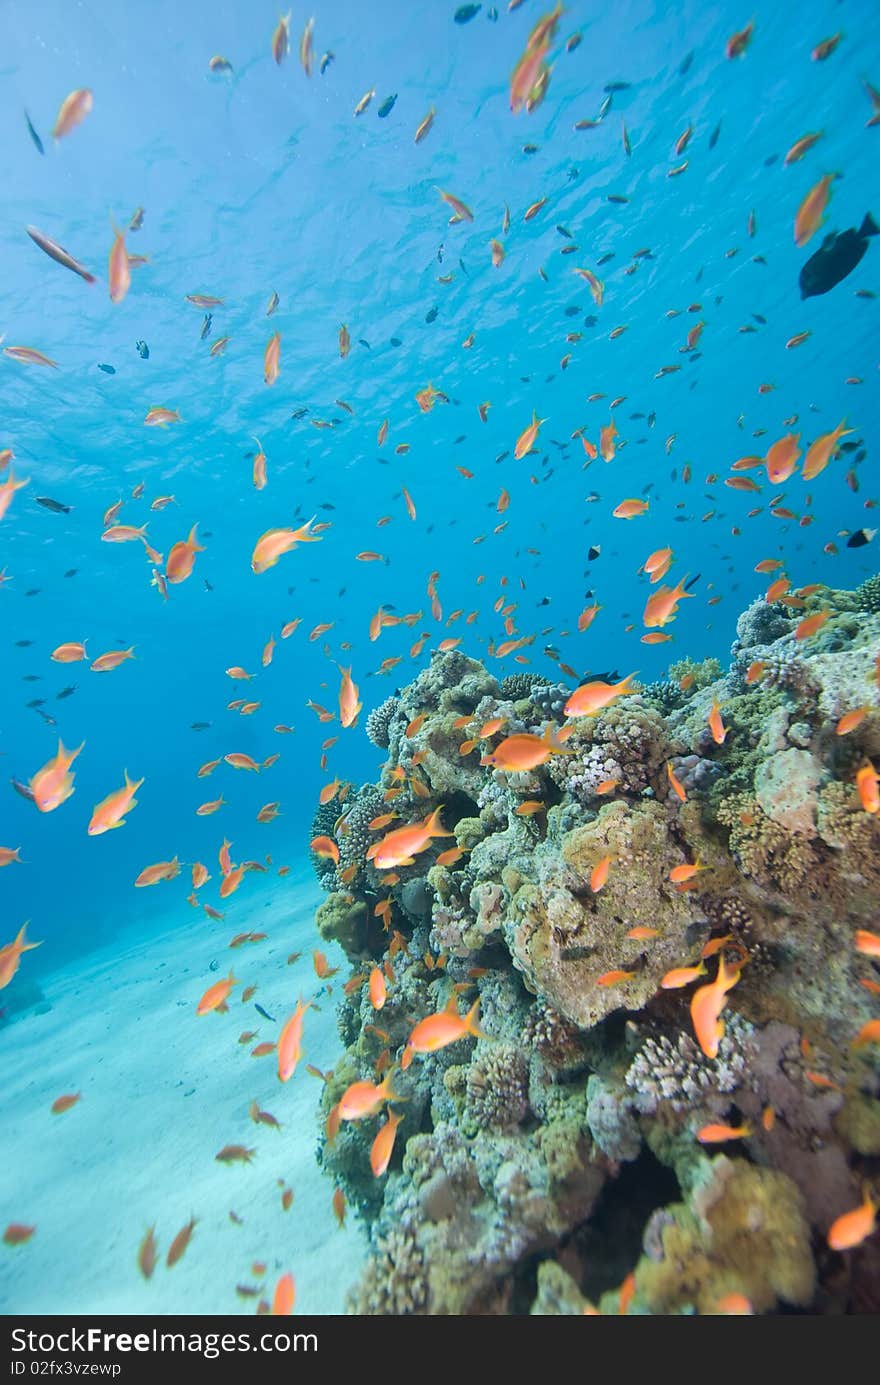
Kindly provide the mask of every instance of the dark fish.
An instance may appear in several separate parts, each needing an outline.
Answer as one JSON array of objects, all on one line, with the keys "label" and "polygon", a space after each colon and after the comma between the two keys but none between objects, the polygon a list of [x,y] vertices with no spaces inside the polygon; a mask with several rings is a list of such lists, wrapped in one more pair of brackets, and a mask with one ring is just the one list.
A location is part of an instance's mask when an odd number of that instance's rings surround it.
[{"label": "dark fish", "polygon": [[534,144],[526,144],[522,146],[522,151],[524,154],[531,155],[539,152],[539,146]]},{"label": "dark fish", "polygon": [[56,700],[62,700],[74,694],[77,689],[77,685],[70,685],[60,691],[56,696]]},{"label": "dark fish", "polygon": [[800,271],[799,284],[802,299],[827,293],[851,273],[861,261],[867,250],[870,238],[880,234],[880,229],[871,214],[867,212],[859,229],[850,228],[842,233],[833,232],[825,237],[819,249],[809,258]]},{"label": "dark fish", "polygon": [[109,364],[103,363],[98,363],[98,369],[109,375],[114,375],[116,372],[115,367]]},{"label": "dark fish", "polygon": [[138,231],[142,227],[145,214],[145,208],[138,206],[132,216],[128,230],[133,233]]},{"label": "dark fish", "polygon": [[495,459],[496,463],[500,462],[505,459],[510,455],[509,449],[507,449],[498,454]]},{"label": "dark fish", "polygon": [[568,181],[575,181],[579,176],[579,171],[576,167],[572,167],[568,170],[567,177]]},{"label": "dark fish", "polygon": [[29,639],[23,639],[15,642],[16,647],[22,648],[31,647],[35,642]]},{"label": "dark fish", "polygon": [[70,569],[65,572],[64,575],[65,578],[70,578],[76,576],[78,571],[77,569]]},{"label": "dark fish", "polygon": [[371,350],[370,343],[364,339],[358,339],[359,344],[366,348]]},{"label": "dark fish", "polygon": [[401,339],[397,337],[392,337],[389,342],[389,345],[394,348],[400,347],[403,344]]},{"label": "dark fish", "polygon": [[255,1008],[258,1012],[261,1015],[268,1021],[275,1023],[276,1021],[260,1004],[255,1002]]},{"label": "dark fish", "polygon": [[599,267],[611,261],[615,256],[615,252],[605,252],[597,261],[597,266]]},{"label": "dark fish", "polygon": [[560,224],[556,224],[556,229],[559,234],[567,239],[571,240],[573,238],[571,232],[567,228]]},{"label": "dark fish", "polygon": [[756,313],[752,313],[753,318],[761,325],[767,325],[767,319],[763,315]]},{"label": "dark fish", "polygon": [[698,583],[701,578],[701,573],[698,573],[686,583],[684,590],[689,591]]},{"label": "dark fish", "polygon": [[439,308],[435,306],[428,311],[425,317],[425,322],[429,324],[434,322],[438,316]]},{"label": "dark fish", "polygon": [[859,548],[864,546],[871,542],[877,533],[877,530],[862,528],[851,534],[847,541],[847,548]]},{"label": "dark fish", "polygon": [[47,724],[53,726],[57,725],[56,719],[49,714],[45,712],[40,708],[37,708],[38,713]]},{"label": "dark fish", "polygon": [[482,7],[479,3],[476,4],[473,3],[460,6],[455,12],[453,17],[456,24],[463,25],[472,20],[478,13]]},{"label": "dark fish", "polygon": [[847,441],[839,443],[839,451],[846,453],[850,453],[858,450],[861,441],[857,440],[854,441],[848,440]]},{"label": "dark fish", "polygon": [[28,131],[35,146],[40,154],[44,155],[45,151],[41,139],[32,123],[26,109],[24,113]]},{"label": "dark fish", "polygon": [[200,334],[200,339],[205,340],[212,328],[213,318],[211,313],[206,313],[203,322]]},{"label": "dark fish", "polygon": [[205,589],[209,592],[213,592],[214,588],[207,578],[204,578],[204,583]]},{"label": "dark fish", "polygon": [[622,205],[628,203],[630,199],[626,196],[617,194],[607,194],[607,200],[612,203]]},{"label": "dark fish", "polygon": [[31,597],[35,596],[40,593],[42,589],[37,588],[28,589],[25,593],[25,597]]},{"label": "dark fish", "polygon": [[603,89],[607,93],[612,94],[626,90],[628,90],[631,86],[630,82],[620,81],[614,81],[605,85]]},{"label": "dark fish", "polygon": [[213,723],[200,721],[192,724],[191,725],[190,729],[196,731],[208,729]]},{"label": "dark fish", "polygon": [[88,271],[62,247],[36,228],[28,225],[26,229],[28,235],[43,252],[57,263],[69,269],[89,283],[95,283],[95,277]]},{"label": "dark fish", "polygon": [[597,119],[601,121],[610,109],[613,102],[613,93],[610,93],[604,97],[599,109]]},{"label": "dark fish", "polygon": [[721,130],[721,121],[719,121],[709,138],[709,150],[714,149],[717,143]]},{"label": "dark fish", "polygon": [[305,406],[300,406],[292,412],[291,417],[292,419],[297,420],[302,419],[308,412],[308,408]]},{"label": "dark fish", "polygon": [[23,676],[22,681],[32,682],[39,681],[43,681],[40,675],[29,674]]},{"label": "dark fish", "polygon": [[692,64],[695,51],[691,50],[682,61],[679,66],[679,75],[684,76],[689,70]]},{"label": "dark fish", "polygon": [[142,340],[138,340],[136,343],[136,349],[141,358],[145,360],[149,359],[150,355],[150,351],[146,342]]},{"label": "dark fish", "polygon": [[577,316],[580,311],[580,307],[577,305],[568,305],[564,310],[565,316],[570,317]]},{"label": "dark fish", "polygon": [[777,154],[773,154],[764,159],[764,167],[770,167],[778,161],[779,155]]},{"label": "dark fish", "polygon": [[393,109],[397,99],[396,93],[386,99],[379,107],[377,113],[378,117],[384,119],[389,115]]},{"label": "dark fish", "polygon": [[492,6],[487,12],[487,17],[492,23],[497,22],[498,16],[498,11],[496,7]]},{"label": "dark fish", "polygon": [[37,496],[35,502],[54,513],[63,513],[68,514],[72,511],[70,507],[49,497],[43,496]]},{"label": "dark fish", "polygon": [[29,785],[18,780],[13,776],[10,780],[13,789],[22,797],[28,801],[34,802],[34,794]]},{"label": "dark fish", "polygon": [[322,57],[320,61],[320,74],[323,76],[327,68],[331,65],[335,58],[335,54],[331,51],[327,51]]},{"label": "dark fish", "polygon": [[44,705],[45,699],[37,698],[39,699],[34,699],[26,705],[26,709],[34,709]]},{"label": "dark fish", "polygon": [[328,511],[333,511],[337,508],[332,503],[328,502],[324,502],[319,504],[318,508]]},{"label": "dark fish", "polygon": [[601,545],[592,545],[588,550],[588,561],[591,562],[597,560],[601,553]]},{"label": "dark fish", "polygon": [[593,314],[587,314],[584,319],[584,325],[591,328],[597,326],[597,317]]}]

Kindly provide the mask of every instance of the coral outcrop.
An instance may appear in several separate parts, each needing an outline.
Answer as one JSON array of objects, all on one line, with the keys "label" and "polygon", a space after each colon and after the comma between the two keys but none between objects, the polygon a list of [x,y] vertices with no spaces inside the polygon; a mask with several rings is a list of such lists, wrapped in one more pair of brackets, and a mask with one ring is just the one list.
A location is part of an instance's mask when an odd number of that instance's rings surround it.
[{"label": "coral outcrop", "polygon": [[[880,816],[863,807],[855,776],[869,761],[880,765],[880,609],[868,582],[858,593],[816,589],[796,607],[757,601],[738,620],[730,667],[683,660],[664,681],[615,700],[596,715],[572,720],[540,765],[520,771],[497,769],[487,759],[510,736],[562,727],[570,687],[529,674],[499,680],[457,650],[435,655],[427,670],[370,716],[371,738],[389,751],[380,779],[335,802],[319,820],[339,844],[340,862],[315,861],[329,895],[317,917],[321,937],[339,939],[354,968],[338,1013],[345,1054],[325,1084],[321,1162],[369,1227],[370,1259],[350,1306],[358,1314],[571,1313],[618,1311],[622,1295],[631,1313],[713,1313],[745,1298],[755,1313],[798,1307],[840,1313],[877,1300],[876,1258],[858,1250],[843,1260],[825,1244],[831,1222],[859,1203],[862,1183],[876,1178],[880,1153],[880,1044],[852,1044],[861,1026],[877,1015],[880,964],[854,946],[856,929],[876,929],[880,903]],[[333,1110],[351,1082],[379,1080],[390,1069],[393,1095],[380,1112],[334,1129]],[[380,867],[369,844],[438,810],[443,833]],[[478,1002],[474,1019],[436,1049],[406,1051],[415,1024],[446,1009],[461,1017]],[[692,1018],[691,998],[727,977],[718,1047]],[[401,1118],[387,1174],[373,1177],[369,1149],[389,1109]],[[737,1138],[705,1145],[697,1133],[715,1124],[735,1126]],[[384,1006],[374,1010],[367,978],[378,967],[387,981]],[[797,639],[798,622],[820,610],[830,614],[815,636]],[[855,727],[838,735],[841,716],[865,708]],[[709,725],[713,705],[720,709],[724,735]]]}]

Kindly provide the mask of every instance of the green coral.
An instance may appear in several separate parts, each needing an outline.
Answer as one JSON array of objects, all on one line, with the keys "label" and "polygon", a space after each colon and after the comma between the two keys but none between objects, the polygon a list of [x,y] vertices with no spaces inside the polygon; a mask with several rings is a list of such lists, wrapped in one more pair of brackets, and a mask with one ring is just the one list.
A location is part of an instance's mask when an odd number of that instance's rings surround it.
[{"label": "green coral", "polygon": [[877,574],[868,579],[857,588],[855,594],[857,601],[857,609],[872,614],[880,614],[880,574]]},{"label": "green coral", "polygon": [[663,1259],[657,1261],[644,1257],[636,1267],[636,1307],[653,1314],[717,1313],[720,1301],[728,1294],[743,1294],[757,1313],[772,1311],[779,1301],[804,1308],[812,1299],[816,1280],[809,1231],[800,1193],[791,1179],[783,1173],[720,1157],[713,1161],[709,1181],[693,1193],[688,1204],[677,1204],[667,1209],[671,1219],[662,1232]]},{"label": "green coral", "polygon": [[347,894],[333,892],[320,905],[316,914],[316,925],[321,939],[325,941],[337,941],[351,959],[357,960],[363,950],[368,919],[368,912],[366,903]]}]

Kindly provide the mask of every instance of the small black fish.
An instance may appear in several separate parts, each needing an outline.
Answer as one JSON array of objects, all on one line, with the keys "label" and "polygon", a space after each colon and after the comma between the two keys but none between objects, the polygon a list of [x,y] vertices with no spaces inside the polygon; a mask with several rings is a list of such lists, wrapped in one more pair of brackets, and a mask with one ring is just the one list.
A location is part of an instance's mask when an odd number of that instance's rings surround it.
[{"label": "small black fish", "polygon": [[31,647],[35,642],[29,639],[23,639],[15,642],[16,647],[22,648]]},{"label": "small black fish", "polygon": [[318,508],[328,511],[333,511],[337,508],[332,503],[328,502],[323,502],[319,504]]},{"label": "small black fish", "polygon": [[869,239],[880,234],[880,228],[869,211],[865,216],[859,229],[851,228],[842,233],[833,232],[825,236],[819,249],[809,258],[800,271],[799,284],[802,299],[827,293],[851,273],[861,261],[867,251]]},{"label": "small black fish", "polygon": [[598,111],[597,120],[601,121],[607,113],[611,107],[613,102],[613,93],[609,93],[603,100]]},{"label": "small black fish", "polygon": [[46,699],[34,699],[26,705],[26,709],[34,709],[44,705]]},{"label": "small black fish", "polygon": [[539,146],[534,144],[526,144],[522,146],[522,152],[527,155],[531,155],[539,152]]},{"label": "small black fish", "polygon": [[709,138],[709,150],[714,149],[717,143],[721,130],[721,121],[719,121]]},{"label": "small black fish", "polygon": [[56,719],[38,707],[37,712],[47,724],[53,726],[57,725]]},{"label": "small black fish", "polygon": [[597,266],[600,267],[609,262],[615,257],[615,252],[605,252],[597,261]]},{"label": "small black fish", "polygon": [[464,274],[469,275],[469,272],[461,257],[460,256],[458,262],[461,270]]},{"label": "small black fish", "polygon": [[213,592],[214,590],[213,586],[207,578],[204,578],[204,583],[205,589],[209,592]]},{"label": "small black fish", "polygon": [[389,345],[394,348],[400,347],[403,344],[401,339],[397,337],[392,337],[389,342]]},{"label": "small black fish", "polygon": [[77,689],[77,685],[70,685],[60,691],[56,696],[56,700],[62,700],[74,694]]},{"label": "small black fish", "polygon": [[555,228],[560,235],[570,240],[573,238],[572,233],[564,226],[558,223]]},{"label": "small black fish", "polygon": [[579,170],[573,166],[568,170],[567,177],[568,181],[575,181],[579,176]]},{"label": "small black fish", "polygon": [[753,318],[761,325],[767,325],[767,319],[763,315],[756,313],[752,313]]},{"label": "small black fish", "polygon": [[358,339],[358,343],[365,348],[370,350],[372,349],[370,343],[364,339],[360,338],[362,339]]},{"label": "small black fish", "polygon": [[682,61],[679,66],[679,75],[684,76],[689,70],[692,64],[695,51],[691,50]]},{"label": "small black fish", "polygon": [[319,71],[322,76],[335,59],[335,54],[331,51],[327,51],[321,58]]},{"label": "small black fish", "polygon": [[859,440],[847,440],[847,441],[839,443],[839,451],[846,453],[850,453],[856,451],[861,445]]},{"label": "small black fish", "polygon": [[70,507],[49,497],[43,496],[39,496],[35,498],[37,503],[54,513],[63,513],[68,514],[72,511]]},{"label": "small black fish", "polygon": [[146,360],[150,358],[150,351],[147,343],[143,340],[138,340],[135,344],[139,355],[142,359]]},{"label": "small black fish", "polygon": [[10,780],[13,789],[22,797],[28,801],[34,802],[34,794],[29,785],[18,780],[13,776]]},{"label": "small black fish", "polygon": [[865,546],[873,540],[878,531],[874,529],[861,528],[850,535],[847,541],[847,548],[859,548]]},{"label": "small black fish", "polygon": [[25,593],[25,597],[31,597],[35,596],[40,593],[42,589],[37,588],[28,589]]},{"label": "small black fish", "polygon": [[455,12],[453,17],[456,24],[463,25],[472,20],[478,13],[482,7],[480,3],[471,3],[460,6]]},{"label": "small black fish", "polygon": [[584,325],[591,328],[597,326],[597,319],[595,314],[587,314],[584,319]]},{"label": "small black fish", "polygon": [[778,161],[779,155],[777,154],[773,154],[764,159],[764,167],[770,167]]},{"label": "small black fish", "polygon": [[509,448],[498,454],[495,459],[496,463],[500,462],[506,459],[510,454]]},{"label": "small black fish", "polygon": [[687,582],[684,589],[686,592],[691,590],[701,579],[701,573],[698,573]]},{"label": "small black fish", "polygon": [[601,554],[601,545],[592,545],[588,550],[588,561],[591,562],[595,561]]},{"label": "small black fish", "polygon": [[190,729],[196,731],[207,729],[213,724],[209,722],[197,722],[190,725]]},{"label": "small black fish", "polygon": [[628,203],[630,199],[626,196],[617,194],[607,194],[607,200],[612,203],[622,205]]},{"label": "small black fish", "polygon": [[77,575],[78,571],[77,569],[69,569],[64,574],[64,578],[71,578]]},{"label": "small black fish", "polygon": [[396,93],[386,99],[379,107],[377,113],[378,117],[384,119],[389,115],[393,109],[397,99]]},{"label": "small black fish", "polygon": [[35,146],[40,154],[44,155],[45,151],[42,141],[31,121],[26,109],[24,113],[28,131]]},{"label": "small black fish", "polygon": [[496,7],[492,5],[487,12],[487,17],[492,23],[497,22],[498,18],[498,11]]},{"label": "small black fish", "polygon": [[206,313],[203,322],[200,334],[200,339],[205,340],[212,328],[213,318],[211,313]]},{"label": "small black fish", "polygon": [[259,1003],[255,1002],[255,1008],[261,1016],[262,1016],[267,1020],[273,1023],[277,1022]]},{"label": "small black fish", "polygon": [[22,681],[32,682],[39,681],[43,681],[40,675],[29,674],[23,676]]},{"label": "small black fish", "polygon": [[428,311],[425,317],[425,322],[429,324],[434,322],[438,316],[439,308],[435,306]]},{"label": "small black fish", "polygon": [[654,427],[656,420],[656,413],[653,411],[651,411],[648,416],[647,421],[650,428]]},{"label": "small black fish", "polygon": [[103,363],[98,363],[98,369],[109,375],[114,375],[116,372],[115,367],[109,364]]},{"label": "small black fish", "polygon": [[302,419],[308,412],[308,408],[305,406],[300,406],[292,412],[291,417],[292,419],[297,420]]},{"label": "small black fish", "polygon": [[629,89],[632,85],[628,82],[622,81],[614,81],[605,85],[603,89],[607,93],[611,94]]}]

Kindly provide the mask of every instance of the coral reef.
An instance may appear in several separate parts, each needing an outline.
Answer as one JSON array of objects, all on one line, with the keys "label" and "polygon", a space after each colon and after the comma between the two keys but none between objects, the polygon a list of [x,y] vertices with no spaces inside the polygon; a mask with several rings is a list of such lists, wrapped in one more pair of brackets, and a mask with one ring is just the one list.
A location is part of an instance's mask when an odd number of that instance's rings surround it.
[{"label": "coral reef", "polygon": [[[681,660],[663,680],[568,724],[564,741],[533,769],[507,772],[483,761],[509,736],[562,725],[570,687],[528,673],[499,680],[458,650],[438,654],[412,684],[377,710],[371,737],[389,750],[382,775],[315,820],[338,839],[339,866],[318,865],[330,893],[319,911],[319,933],[340,940],[355,968],[338,1012],[345,1053],[323,1088],[327,1119],[350,1084],[392,1072],[389,1107],[401,1120],[387,1174],[373,1177],[369,1152],[386,1110],[324,1132],[318,1157],[369,1227],[370,1259],[350,1306],[358,1313],[583,1313],[589,1302],[619,1312],[621,1279],[634,1272],[631,1313],[715,1313],[731,1294],[747,1297],[753,1310],[859,1311],[877,1299],[869,1255],[844,1263],[824,1243],[832,1220],[855,1205],[880,1156],[880,1064],[877,1044],[852,1045],[860,1026],[876,1015],[880,966],[853,947],[856,929],[876,927],[880,882],[880,815],[864,811],[855,780],[868,759],[880,764],[880,708],[875,663],[880,647],[880,617],[869,582],[858,593],[813,590],[795,607],[758,601],[740,616],[730,667]],[[423,823],[437,810],[443,832],[381,867],[369,847],[400,825]],[[691,998],[727,977],[717,1051],[691,1017]],[[439,1047],[407,1049],[416,1025],[433,1017],[445,1036]],[[710,1123],[740,1127],[740,1139],[704,1146],[697,1132]],[[365,979],[375,966],[387,977],[387,999],[376,1012]],[[795,638],[798,621],[821,609],[830,615],[812,639]],[[847,735],[835,733],[840,717],[859,707],[866,712]],[[397,820],[374,829],[391,788]],[[727,732],[720,744],[708,725],[715,703]]]}]

